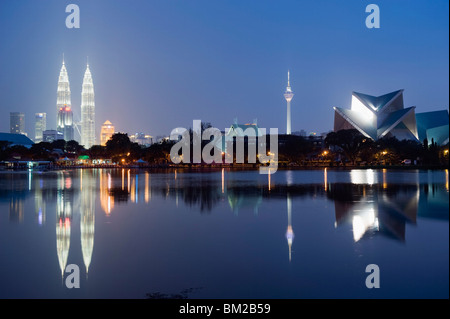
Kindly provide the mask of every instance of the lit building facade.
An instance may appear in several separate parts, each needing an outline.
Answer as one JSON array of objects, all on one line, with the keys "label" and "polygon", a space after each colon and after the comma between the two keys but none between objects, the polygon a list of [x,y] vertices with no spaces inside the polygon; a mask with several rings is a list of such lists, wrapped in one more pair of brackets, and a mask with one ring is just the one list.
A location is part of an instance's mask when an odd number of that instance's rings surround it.
[{"label": "lit building facade", "polygon": [[56,130],[46,130],[44,131],[43,132],[43,141],[46,142],[50,142],[50,143],[56,140],[64,140],[63,133],[62,133]]},{"label": "lit building facade", "polygon": [[36,113],[35,116],[35,140],[34,138],[35,143],[39,143],[39,142],[43,141],[43,133],[46,129],[46,113]]},{"label": "lit building facade", "polygon": [[59,110],[64,107],[67,106],[71,107],[71,95],[69,79],[67,71],[64,60],[63,61],[62,66],[60,72],[58,80],[57,95],[57,104],[56,113],[58,114]]},{"label": "lit building facade", "polygon": [[101,132],[100,137],[101,145],[104,146],[106,145],[107,141],[111,138],[115,131],[115,129],[111,122],[108,120],[104,122],[101,128]]},{"label": "lit building facade", "polygon": [[416,118],[419,140],[423,143],[426,139],[430,145],[433,142],[440,146],[445,145],[449,143],[449,114],[447,110],[438,110],[440,111],[435,111],[420,113],[416,113]]},{"label": "lit building facade", "polygon": [[57,94],[57,130],[62,133],[65,140],[68,141],[74,139],[73,113],[71,107],[71,98],[70,85],[67,71],[64,60],[63,61],[58,81]]},{"label": "lit building facade", "polygon": [[17,134],[22,134],[27,135],[25,132],[25,117],[24,113],[20,112],[10,112],[10,133]]},{"label": "lit building facade", "polygon": [[73,113],[70,106],[66,106],[59,109],[57,117],[58,120],[57,131],[61,132],[63,135],[64,140],[69,141],[74,139]]},{"label": "lit building facade", "polygon": [[436,144],[441,146],[449,143],[449,114],[447,110],[432,111],[432,112],[415,113],[415,106],[406,108],[405,109],[403,101],[403,90],[399,90],[377,97],[355,92],[352,93],[351,109],[347,109],[335,107],[334,131],[346,129],[356,129],[365,136],[373,140],[377,140],[386,137],[394,137],[400,140],[414,140],[423,143],[426,138],[429,145],[434,141]]},{"label": "lit building facade", "polygon": [[415,107],[411,107],[405,108],[403,101],[403,90],[399,90],[377,97],[355,92],[352,93],[351,109],[347,109],[335,107],[334,131],[338,131],[344,129],[356,129],[365,136],[373,140],[377,140],[386,137],[395,137],[399,140],[418,140],[418,136],[415,113]]},{"label": "lit building facade", "polygon": [[88,64],[84,75],[82,87],[81,100],[81,143],[86,149],[91,147],[91,146],[95,145],[95,99],[93,82],[91,73]]}]

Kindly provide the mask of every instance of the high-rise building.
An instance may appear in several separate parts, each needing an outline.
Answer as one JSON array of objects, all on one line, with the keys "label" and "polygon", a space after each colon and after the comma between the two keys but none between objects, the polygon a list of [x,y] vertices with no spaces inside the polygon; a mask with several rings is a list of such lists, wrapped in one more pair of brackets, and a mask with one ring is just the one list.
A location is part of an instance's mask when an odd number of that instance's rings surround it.
[{"label": "high-rise building", "polygon": [[36,113],[35,116],[35,137],[34,142],[37,143],[42,142],[43,140],[43,133],[46,129],[46,113]]},{"label": "high-rise building", "polygon": [[294,95],[293,91],[292,91],[290,86],[289,71],[288,72],[288,81],[286,91],[285,90],[284,96],[287,102],[287,121],[286,134],[290,135],[291,133],[291,114],[290,103]]},{"label": "high-rise building", "polygon": [[105,146],[108,140],[111,138],[115,131],[115,129],[111,122],[108,120],[106,121],[105,121],[101,128],[101,134],[100,139],[102,147],[103,146]]},{"label": "high-rise building", "polygon": [[90,147],[95,144],[95,112],[94,89],[93,82],[89,66],[87,63],[87,67],[84,75],[82,87],[81,118],[81,143],[86,149]]},{"label": "high-rise building", "polygon": [[10,112],[10,133],[17,134],[22,134],[27,135],[25,132],[25,117],[24,113],[18,112]]},{"label": "high-rise building", "polygon": [[57,130],[63,133],[64,138],[66,141],[73,140],[74,138],[73,114],[71,108],[71,100],[70,85],[67,71],[65,65],[64,58],[63,61],[58,81],[57,96]]},{"label": "high-rise building", "polygon": [[56,140],[60,140],[64,139],[63,135],[64,134],[56,130],[46,130],[44,131],[43,132],[43,141],[46,142],[50,142],[50,143]]},{"label": "high-rise building", "polygon": [[67,106],[71,107],[71,98],[70,85],[67,71],[65,65],[64,58],[63,61],[58,81],[57,94],[57,107],[56,111],[58,115],[59,110],[64,107]]},{"label": "high-rise building", "polygon": [[57,130],[63,134],[64,140],[69,141],[74,139],[73,113],[70,106],[66,106],[59,109],[57,119],[58,119]]}]

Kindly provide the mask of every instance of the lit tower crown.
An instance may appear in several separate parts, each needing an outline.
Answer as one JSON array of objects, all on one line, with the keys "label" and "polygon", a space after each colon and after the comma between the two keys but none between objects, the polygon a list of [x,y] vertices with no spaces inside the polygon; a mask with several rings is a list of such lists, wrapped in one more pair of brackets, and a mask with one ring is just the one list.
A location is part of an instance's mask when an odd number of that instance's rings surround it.
[{"label": "lit tower crown", "polygon": [[89,148],[95,144],[95,110],[94,89],[92,77],[89,67],[88,63],[84,76],[82,85],[81,102],[81,143],[85,148]]},{"label": "lit tower crown", "polygon": [[286,134],[290,135],[291,133],[291,116],[290,103],[294,95],[294,94],[290,86],[289,71],[288,72],[288,81],[286,90],[284,94],[284,96],[287,102],[287,123]]}]

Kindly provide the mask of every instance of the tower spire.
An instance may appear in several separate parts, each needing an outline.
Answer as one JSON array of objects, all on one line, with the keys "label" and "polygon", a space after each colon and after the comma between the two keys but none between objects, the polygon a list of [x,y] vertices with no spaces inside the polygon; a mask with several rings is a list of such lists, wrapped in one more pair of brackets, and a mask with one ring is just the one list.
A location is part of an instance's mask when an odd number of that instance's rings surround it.
[{"label": "tower spire", "polygon": [[285,93],[284,94],[287,104],[287,117],[286,134],[289,135],[291,134],[291,116],[290,103],[294,95],[290,86],[290,72],[288,69],[288,81]]},{"label": "tower spire", "polygon": [[62,64],[64,65],[65,64],[64,57],[64,52],[63,55],[63,59]]}]

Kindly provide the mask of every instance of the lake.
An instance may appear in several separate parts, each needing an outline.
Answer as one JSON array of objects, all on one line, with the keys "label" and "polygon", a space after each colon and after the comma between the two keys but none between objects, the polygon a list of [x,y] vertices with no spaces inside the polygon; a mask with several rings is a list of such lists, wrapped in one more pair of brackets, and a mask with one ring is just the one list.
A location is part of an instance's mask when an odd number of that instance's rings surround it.
[{"label": "lake", "polygon": [[[219,299],[375,298],[449,298],[449,191],[448,170],[391,170],[387,169],[315,170],[279,170],[273,175],[262,175],[255,171],[212,170],[207,172],[192,172],[180,170],[155,171],[126,169],[79,169],[42,172],[36,171],[0,172],[0,298],[147,298],[174,297]],[[379,288],[368,288],[366,267],[373,264],[379,267]],[[66,280],[72,273],[65,268],[71,265],[78,266],[80,288],[67,289]]]}]

